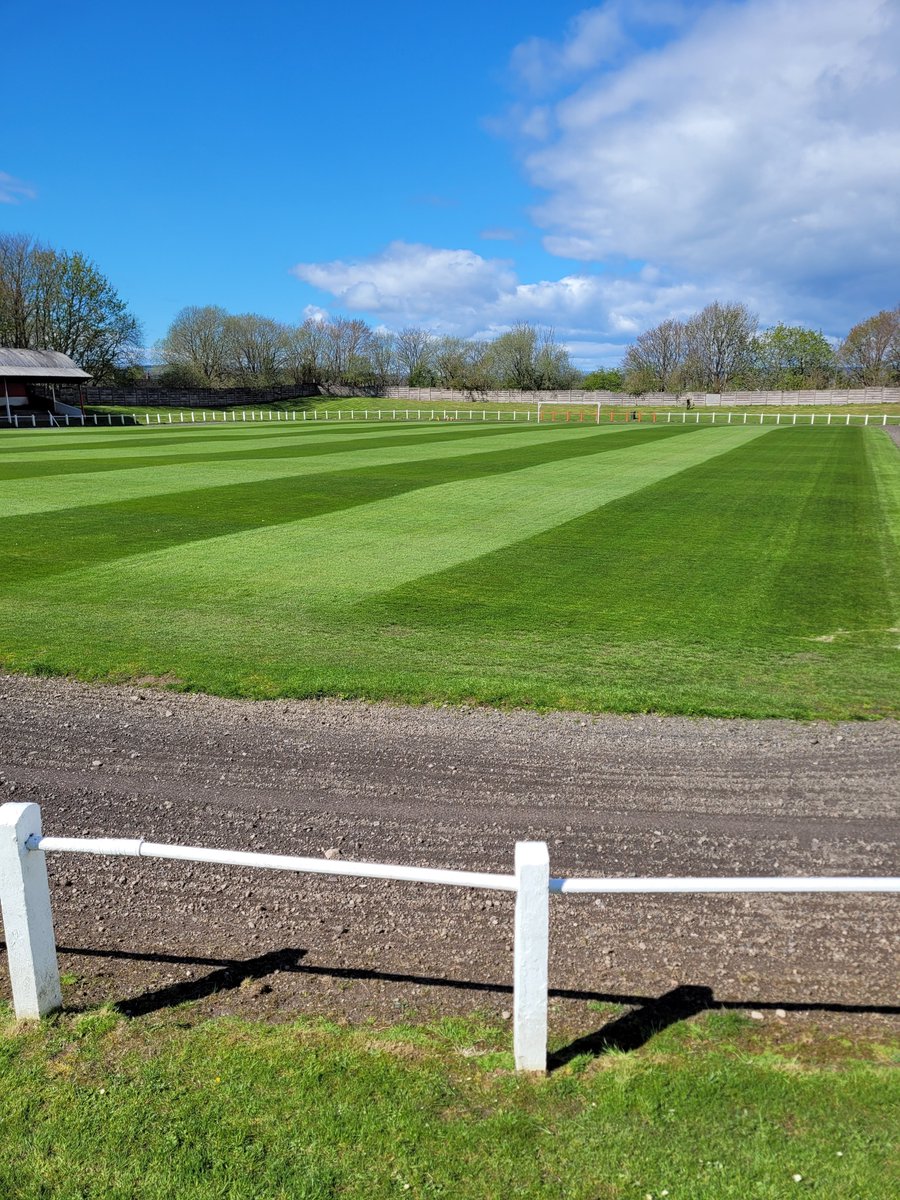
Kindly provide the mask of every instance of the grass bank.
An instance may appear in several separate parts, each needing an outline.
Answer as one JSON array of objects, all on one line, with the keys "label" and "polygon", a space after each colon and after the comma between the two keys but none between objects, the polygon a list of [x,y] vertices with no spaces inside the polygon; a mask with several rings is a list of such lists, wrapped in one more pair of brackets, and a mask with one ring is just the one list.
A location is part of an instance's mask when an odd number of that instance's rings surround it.
[{"label": "grass bank", "polygon": [[577,1056],[544,1080],[513,1075],[507,1029],[473,1021],[444,1021],[428,1027],[346,1028],[310,1019],[276,1027],[223,1018],[197,1023],[189,1008],[129,1021],[110,1008],[59,1017],[34,1028],[19,1027],[0,1009],[0,1195],[18,1200],[53,1198],[163,1200],[171,1197],[315,1200],[404,1196],[483,1200],[512,1196],[577,1200],[776,1200],[813,1194],[833,1200],[889,1200],[900,1185],[891,1155],[900,1085],[889,1047],[832,1041],[765,1044],[741,1015],[713,1013],[659,1033],[637,1052]]}]

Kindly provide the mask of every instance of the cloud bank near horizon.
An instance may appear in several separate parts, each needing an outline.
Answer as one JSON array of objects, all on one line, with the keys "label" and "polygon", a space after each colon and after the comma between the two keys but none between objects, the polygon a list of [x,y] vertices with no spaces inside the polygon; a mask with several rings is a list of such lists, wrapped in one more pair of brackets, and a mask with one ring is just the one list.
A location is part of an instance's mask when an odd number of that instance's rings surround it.
[{"label": "cloud bank near horizon", "polygon": [[298,264],[293,272],[350,310],[370,313],[392,325],[409,323],[466,335],[497,331],[520,319],[552,324],[575,351],[611,346],[607,361],[636,333],[668,315],[684,316],[712,299],[741,299],[760,312],[766,324],[782,320],[815,325],[835,335],[876,309],[896,302],[896,270],[900,248],[900,8],[890,0],[747,0],[690,7],[674,2],[612,0],[577,16],[558,43],[531,38],[513,50],[509,67],[521,96],[495,125],[513,141],[527,178],[544,196],[529,214],[548,254],[573,264],[558,277],[523,283],[512,260],[397,240],[364,260]]}]

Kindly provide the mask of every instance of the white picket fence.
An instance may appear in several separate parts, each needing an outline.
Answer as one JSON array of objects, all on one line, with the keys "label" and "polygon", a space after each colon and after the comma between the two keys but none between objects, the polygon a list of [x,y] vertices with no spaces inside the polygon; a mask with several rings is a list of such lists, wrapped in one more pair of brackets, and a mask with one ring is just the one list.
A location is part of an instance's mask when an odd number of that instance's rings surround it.
[{"label": "white picket fence", "polygon": [[75,838],[42,836],[40,806],[29,803],[8,803],[0,806],[0,895],[15,1013],[19,1019],[37,1019],[61,1006],[62,1002],[45,854],[51,852],[156,858],[348,877],[383,879],[425,884],[515,892],[513,988],[514,1057],[517,1070],[545,1071],[547,1059],[549,900],[551,893],[705,894],[714,893],[900,893],[900,877],[745,877],[551,878],[547,844],[540,842],[520,842],[515,845],[514,873],[499,874],[302,857],[163,844],[127,838]]},{"label": "white picket fence", "polygon": [[814,426],[877,426],[900,425],[900,415],[881,413],[751,413],[728,410],[674,410],[652,411],[634,408],[634,417],[618,408],[603,415],[600,405],[567,409],[554,402],[539,402],[536,410],[438,409],[375,409],[249,410],[233,411],[195,410],[149,413],[133,417],[122,414],[62,415],[53,418],[51,426],[38,426],[36,416],[0,418],[0,428],[31,429],[103,428],[138,424],[149,428],[270,423],[296,424],[311,423],[394,422],[457,423],[478,425],[500,423],[526,424],[542,428],[552,425],[627,423],[649,426],[658,424]]},{"label": "white picket fence", "polygon": [[146,414],[146,426],[267,423],[275,422],[296,423],[402,422],[451,423],[480,425],[499,423],[528,424],[544,428],[548,425],[628,423],[649,426],[659,424],[813,426],[876,426],[900,425],[900,415],[849,413],[752,413],[732,411],[673,410],[653,411],[634,409],[635,418],[611,409],[607,417],[599,404],[589,410],[583,407],[570,410],[555,404],[539,402],[536,410],[438,409],[324,409],[280,411],[276,410],[188,413]]}]

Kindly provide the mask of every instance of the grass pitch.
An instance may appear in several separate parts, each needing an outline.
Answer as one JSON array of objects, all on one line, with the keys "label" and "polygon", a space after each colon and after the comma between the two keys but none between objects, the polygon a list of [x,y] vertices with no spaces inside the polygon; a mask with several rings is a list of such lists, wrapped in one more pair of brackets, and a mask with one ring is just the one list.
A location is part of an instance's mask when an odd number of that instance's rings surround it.
[{"label": "grass pitch", "polygon": [[900,454],[879,429],[673,426],[395,426],[370,424],[0,432],[0,660],[7,668],[96,679],[158,678],[178,687],[254,697],[333,695],[601,710],[834,718],[897,715],[900,692]]}]

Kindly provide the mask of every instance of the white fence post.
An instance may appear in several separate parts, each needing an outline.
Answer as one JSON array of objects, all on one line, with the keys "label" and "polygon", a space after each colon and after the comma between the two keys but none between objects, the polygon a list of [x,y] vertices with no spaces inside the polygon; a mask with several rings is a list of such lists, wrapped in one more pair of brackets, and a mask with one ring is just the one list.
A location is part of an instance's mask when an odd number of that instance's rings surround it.
[{"label": "white fence post", "polygon": [[515,872],[517,887],[514,940],[514,1053],[516,1070],[546,1071],[547,1047],[549,903],[549,855],[547,845],[541,842],[517,842],[515,849]]},{"label": "white fence post", "polygon": [[0,806],[0,896],[15,1014],[18,1019],[37,1019],[62,1005],[62,1001],[45,857],[42,851],[31,851],[26,848],[27,839],[42,832],[40,806],[30,803],[8,803]]}]

